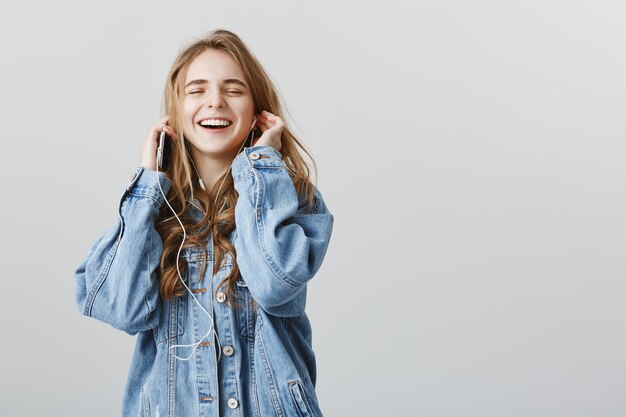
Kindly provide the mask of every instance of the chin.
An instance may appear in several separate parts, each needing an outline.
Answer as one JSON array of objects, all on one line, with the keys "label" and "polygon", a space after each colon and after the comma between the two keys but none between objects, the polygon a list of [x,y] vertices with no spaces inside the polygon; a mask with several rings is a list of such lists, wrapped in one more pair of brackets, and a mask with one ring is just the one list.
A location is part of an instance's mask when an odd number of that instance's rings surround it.
[{"label": "chin", "polygon": [[205,136],[198,138],[191,143],[199,152],[207,156],[216,158],[221,157],[227,157],[231,156],[236,152],[237,152],[242,145],[242,143],[231,138],[225,139],[221,139],[216,137],[210,138]]}]

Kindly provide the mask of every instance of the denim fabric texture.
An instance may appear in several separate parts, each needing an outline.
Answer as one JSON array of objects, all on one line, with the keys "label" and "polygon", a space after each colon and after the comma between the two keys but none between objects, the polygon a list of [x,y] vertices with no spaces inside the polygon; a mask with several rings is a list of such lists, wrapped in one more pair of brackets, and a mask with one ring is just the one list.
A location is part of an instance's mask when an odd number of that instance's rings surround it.
[{"label": "denim fabric texture", "polygon": [[[216,341],[211,333],[192,355],[193,347],[169,347],[175,345],[190,345],[202,339],[212,322],[189,293],[165,302],[161,299],[156,274],[163,248],[162,241],[154,226],[160,207],[165,202],[158,185],[159,179],[165,195],[172,183],[164,174],[139,167],[119,200],[119,223],[99,237],[75,272],[76,303],[81,314],[104,322],[137,338],[122,404],[122,417],[184,417],[195,416],[322,417],[315,392],[316,366],[310,322],[305,312],[307,284],[319,269],[326,253],[332,231],[334,218],[327,208],[319,190],[315,186],[313,210],[307,211],[306,196],[297,194],[280,152],[269,146],[246,147],[234,160],[231,173],[239,196],[235,209],[236,228],[229,237],[236,250],[240,274],[237,280],[238,306],[232,306],[220,291],[216,296],[217,284],[233,269],[233,258],[227,255],[217,273],[213,275],[212,236],[207,244],[207,265],[203,281],[199,280],[203,251],[185,248],[181,253],[188,266],[182,277],[198,301],[212,316],[221,347],[219,362]],[[192,357],[186,361],[175,358],[170,352],[180,357]]]}]

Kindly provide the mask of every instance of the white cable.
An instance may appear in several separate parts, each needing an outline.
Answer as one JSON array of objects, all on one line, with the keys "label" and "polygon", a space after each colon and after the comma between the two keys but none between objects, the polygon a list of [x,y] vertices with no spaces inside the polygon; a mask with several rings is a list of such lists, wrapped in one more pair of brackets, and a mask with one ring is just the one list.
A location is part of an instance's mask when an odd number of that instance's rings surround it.
[{"label": "white cable", "polygon": [[[160,178],[157,173],[158,183],[161,193],[164,197],[164,200],[180,224],[183,231],[183,238],[177,253],[176,262],[178,277],[196,302],[209,318],[211,322],[208,332],[196,343],[188,345],[174,345],[169,347],[169,348],[195,346],[190,356],[186,358],[182,358],[170,352],[175,358],[182,360],[189,360],[192,356],[198,346],[212,331],[215,333],[213,320],[211,316],[198,301],[193,293],[185,283],[181,275],[179,265],[179,257],[186,238],[186,231],[182,222],[174,210],[165,196],[160,182]],[[160,172],[157,163],[157,172]]]},{"label": "white cable", "polygon": [[[160,191],[164,198],[164,200],[180,224],[183,231],[183,239],[177,253],[176,264],[178,276],[181,281],[194,300],[206,314],[211,323],[208,332],[198,341],[192,344],[184,345],[171,345],[168,349],[179,347],[186,347],[195,346],[188,358],[182,358],[170,352],[176,359],[183,360],[188,360],[192,357],[200,343],[212,332],[213,332],[217,341],[218,349],[218,363],[221,357],[221,345],[219,338],[215,329],[213,317],[206,310],[197,299],[193,293],[185,283],[181,275],[179,267],[179,262],[180,253],[183,247],[186,237],[186,231],[182,222],[168,201],[162,188],[159,175],[157,174],[157,179]],[[225,175],[215,197],[214,206],[216,205],[219,194],[226,178],[232,167],[234,159]],[[193,162],[193,159],[190,154],[189,157],[195,170],[202,188],[205,189],[201,178]],[[243,141],[237,155],[240,153],[243,146],[247,141],[247,136],[245,141]],[[220,214],[225,205],[226,201],[225,200],[218,212]],[[215,253],[214,248],[214,238],[212,238],[213,254]],[[156,168],[157,173],[159,172],[158,162]],[[192,203],[195,207],[199,209],[196,205]],[[192,188],[192,196],[193,194],[193,185]]]}]

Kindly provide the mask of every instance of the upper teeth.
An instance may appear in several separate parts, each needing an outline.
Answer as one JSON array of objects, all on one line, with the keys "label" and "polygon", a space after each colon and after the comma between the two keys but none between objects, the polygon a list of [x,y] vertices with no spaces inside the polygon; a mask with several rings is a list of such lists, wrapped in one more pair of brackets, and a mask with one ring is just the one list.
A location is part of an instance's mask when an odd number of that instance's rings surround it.
[{"label": "upper teeth", "polygon": [[225,126],[230,125],[231,122],[225,120],[217,119],[206,119],[201,121],[200,120],[200,124],[204,126],[210,125],[213,126],[220,126],[218,125]]}]

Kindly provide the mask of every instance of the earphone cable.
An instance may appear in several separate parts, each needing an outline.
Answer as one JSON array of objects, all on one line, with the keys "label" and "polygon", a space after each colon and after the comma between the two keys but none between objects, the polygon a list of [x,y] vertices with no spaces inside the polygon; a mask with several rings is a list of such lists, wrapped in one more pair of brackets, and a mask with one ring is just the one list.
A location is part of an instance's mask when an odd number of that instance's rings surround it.
[{"label": "earphone cable", "polygon": [[[189,356],[185,358],[180,357],[171,352],[169,353],[177,359],[182,360],[190,360],[200,343],[204,340],[213,332],[218,346],[218,363],[221,357],[221,345],[218,334],[215,330],[214,322],[213,318],[200,303],[184,281],[181,274],[179,266],[179,258],[186,239],[186,231],[184,225],[167,199],[161,185],[160,178],[157,174],[157,179],[160,191],[164,198],[164,200],[179,223],[183,231],[183,238],[178,250],[176,258],[176,264],[178,276],[182,283],[198,305],[206,314],[210,321],[209,330],[200,340],[192,344],[184,345],[173,345],[168,348],[170,349],[178,347],[187,347],[194,346],[194,348]],[[216,194],[213,207],[217,204],[218,197],[225,180],[232,167],[234,159],[225,175]],[[204,185],[190,154],[189,157],[195,170],[202,188],[205,189]],[[237,154],[238,156],[248,139],[246,136],[246,140],[242,142]],[[218,213],[221,213],[226,203],[225,199]],[[157,173],[161,172],[157,162],[156,167]],[[214,254],[214,239],[212,239],[213,252]],[[250,131],[253,133],[252,138],[254,138],[254,133],[251,126]],[[193,185],[191,185],[191,192],[193,197]]]}]

